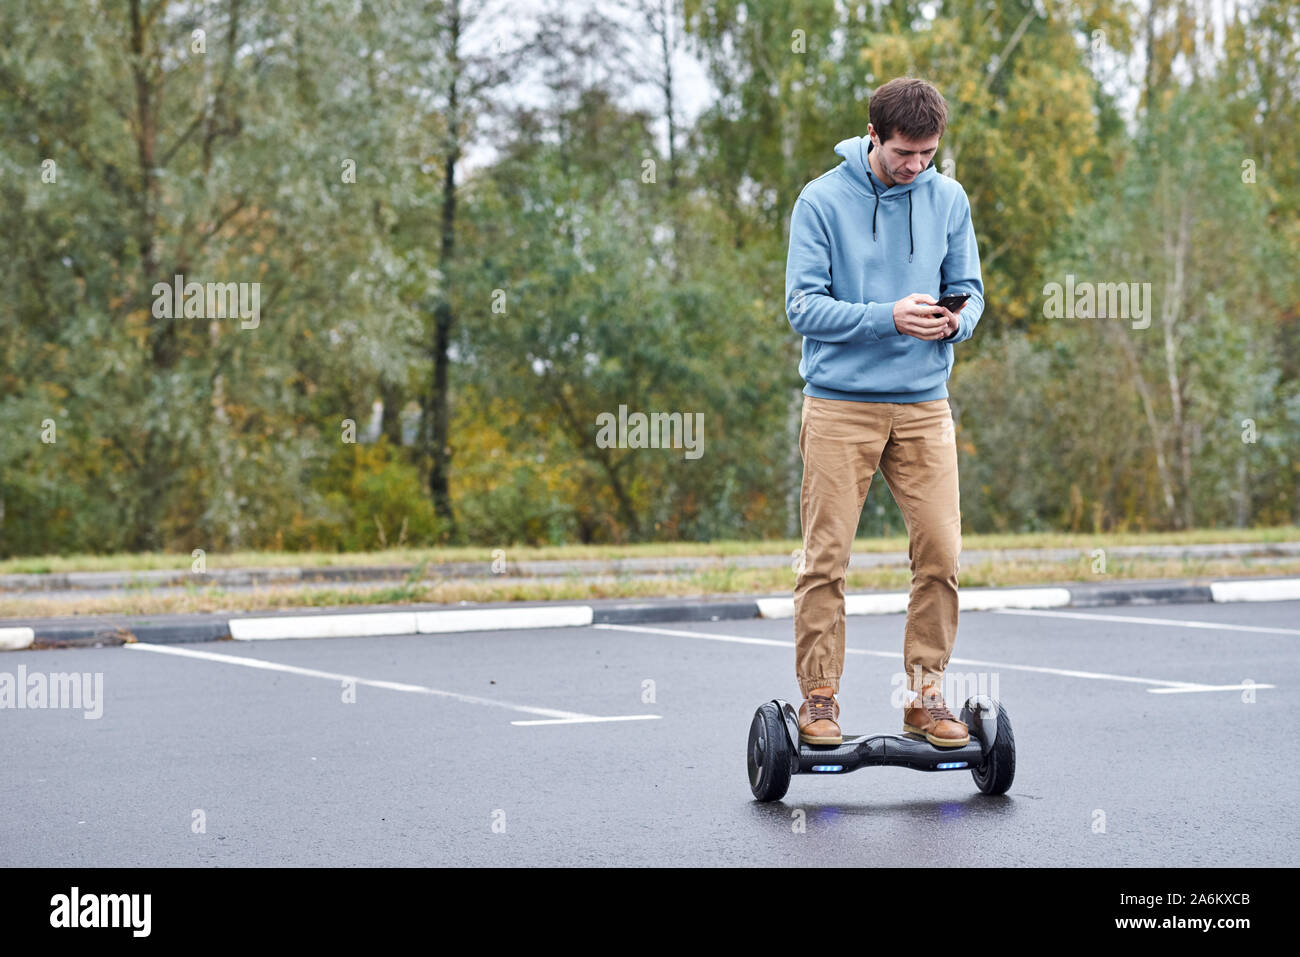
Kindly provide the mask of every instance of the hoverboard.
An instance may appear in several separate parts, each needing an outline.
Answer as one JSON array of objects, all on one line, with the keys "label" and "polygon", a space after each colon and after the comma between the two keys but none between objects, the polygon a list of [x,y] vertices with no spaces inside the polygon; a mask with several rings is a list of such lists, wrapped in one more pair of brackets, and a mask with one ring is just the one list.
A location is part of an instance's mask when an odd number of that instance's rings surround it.
[{"label": "hoverboard", "polygon": [[970,743],[957,747],[935,747],[920,733],[846,735],[840,745],[812,745],[800,741],[795,707],[779,698],[768,701],[757,709],[750,728],[747,759],[751,790],[758,801],[777,801],[786,794],[793,774],[843,774],[868,766],[901,766],[923,771],[970,770],[979,791],[991,795],[1004,794],[1011,786],[1015,769],[1015,746],[1009,717],[997,700],[983,694],[969,697],[958,718],[970,731]]}]

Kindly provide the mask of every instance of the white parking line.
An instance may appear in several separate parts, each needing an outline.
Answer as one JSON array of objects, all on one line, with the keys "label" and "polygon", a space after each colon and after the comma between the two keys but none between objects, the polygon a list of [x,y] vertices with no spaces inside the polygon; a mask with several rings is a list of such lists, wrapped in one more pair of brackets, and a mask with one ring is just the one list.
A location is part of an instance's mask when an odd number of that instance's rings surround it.
[{"label": "white parking line", "polygon": [[794,647],[792,642],[779,640],[696,632],[643,626],[638,626],[602,623],[597,623],[591,627],[599,629],[632,631],[695,638],[715,641],[785,647]]},{"label": "white parking line", "polygon": [[1180,688],[1164,688],[1148,689],[1149,693],[1166,694],[1205,691],[1232,690],[1241,690],[1249,688],[1274,688],[1274,685],[1249,682],[1245,682],[1235,685],[1208,686]]},{"label": "white parking line", "polygon": [[606,722],[658,719],[662,716],[655,714],[640,714],[638,715],[608,716],[607,717],[593,716],[573,718],[522,720],[511,721],[511,725],[528,726]]},{"label": "white parking line", "polygon": [[1240,625],[1224,623],[1182,620],[1147,617],[1081,613],[1077,612],[1042,611],[1014,609],[996,609],[997,614],[1023,615],[1097,621],[1111,621],[1127,623],[1162,625],[1162,626],[1272,634],[1300,635],[1300,630],[1274,627]]},{"label": "white parking line", "polygon": [[[951,657],[949,664],[980,665],[1008,670],[1032,672],[1094,680],[1107,680],[1158,686],[1162,690],[1196,691],[1227,690],[1227,686],[1214,686],[1201,683],[1155,679],[1079,670],[1013,664],[983,660]],[[793,648],[795,642],[770,639],[757,639],[738,636],[639,626],[608,624],[594,624],[593,628],[641,632],[716,641],[766,645]],[[902,659],[903,653],[847,648],[845,653],[897,659]],[[1255,688],[1269,688],[1273,685],[1255,684]]]},{"label": "white parking line", "polygon": [[407,683],[379,680],[294,666],[253,658],[147,643],[136,642],[125,644],[125,648],[231,664],[262,670],[276,671],[336,681],[351,681],[359,685],[443,697],[460,702],[497,707],[524,713],[544,716],[555,721],[515,722],[511,724],[583,723],[658,718],[658,715],[604,716],[521,705],[501,700],[463,694]]}]

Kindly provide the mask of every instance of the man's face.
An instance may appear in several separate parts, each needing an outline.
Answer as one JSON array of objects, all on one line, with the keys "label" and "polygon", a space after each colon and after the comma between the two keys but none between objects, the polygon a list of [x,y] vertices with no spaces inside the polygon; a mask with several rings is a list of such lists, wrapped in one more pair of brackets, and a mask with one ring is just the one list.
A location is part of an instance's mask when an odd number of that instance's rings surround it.
[{"label": "man's face", "polygon": [[881,178],[887,182],[906,183],[911,181],[928,166],[936,151],[940,140],[938,135],[925,139],[911,140],[896,132],[887,141],[881,142],[875,128],[869,122],[868,134],[873,144],[872,157],[879,155],[879,161],[886,175]]}]

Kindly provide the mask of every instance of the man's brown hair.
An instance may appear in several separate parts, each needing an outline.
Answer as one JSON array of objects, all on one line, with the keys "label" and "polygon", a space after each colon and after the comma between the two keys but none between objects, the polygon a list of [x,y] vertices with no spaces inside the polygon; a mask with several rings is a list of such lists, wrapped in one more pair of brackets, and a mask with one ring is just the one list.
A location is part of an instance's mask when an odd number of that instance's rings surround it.
[{"label": "man's brown hair", "polygon": [[879,137],[881,145],[897,132],[909,140],[925,139],[937,135],[941,136],[946,128],[948,114],[946,102],[938,89],[925,80],[909,77],[891,79],[876,89],[869,99],[869,120]]}]

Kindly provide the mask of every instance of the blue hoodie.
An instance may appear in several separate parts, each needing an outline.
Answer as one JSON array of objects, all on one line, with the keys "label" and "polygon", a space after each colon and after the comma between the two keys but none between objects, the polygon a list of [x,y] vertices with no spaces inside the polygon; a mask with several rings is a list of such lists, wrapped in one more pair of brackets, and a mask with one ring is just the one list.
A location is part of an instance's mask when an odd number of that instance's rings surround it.
[{"label": "blue hoodie", "polygon": [[[790,325],[804,338],[799,373],[806,383],[803,394],[832,399],[912,403],[948,397],[947,382],[953,366],[953,344],[970,338],[985,306],[978,251],[967,195],[959,182],[938,172],[933,162],[911,181],[888,187],[872,173],[866,156],[873,147],[870,140],[855,136],[834,146],[845,162],[805,185],[791,213],[785,306]],[[893,319],[894,303],[914,292],[934,296],[965,292],[972,294],[959,316],[959,329],[945,340],[923,340],[897,332]]]}]

